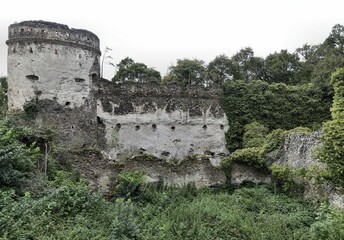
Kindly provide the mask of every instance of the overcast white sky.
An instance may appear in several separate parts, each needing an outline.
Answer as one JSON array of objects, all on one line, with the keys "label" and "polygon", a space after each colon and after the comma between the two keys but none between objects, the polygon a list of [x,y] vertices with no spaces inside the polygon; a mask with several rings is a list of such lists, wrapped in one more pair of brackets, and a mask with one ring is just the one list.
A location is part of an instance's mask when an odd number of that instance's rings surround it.
[{"label": "overcast white sky", "polygon": [[[270,53],[284,49],[293,52],[297,47],[301,47],[304,43],[315,44],[321,43],[329,34],[333,26],[338,23],[344,24],[344,0],[338,0],[172,0],[112,0],[87,1],[61,0],[57,1],[37,0],[5,1],[2,5],[0,16],[0,76],[7,74],[7,47],[5,43],[7,39],[7,28],[11,23],[29,20],[40,20],[51,21],[66,24],[71,28],[78,28],[90,30],[100,38],[102,52],[106,46],[113,49],[111,55],[115,64],[125,57],[129,56],[137,62],[144,62],[148,67],[153,67],[164,75],[171,64],[175,64],[177,59],[184,58],[195,58],[202,59],[207,63],[212,60],[218,55],[225,54],[230,57],[242,48],[248,46],[252,47],[256,56],[264,57]],[[104,75],[107,79],[111,79],[116,69],[107,64]]]}]

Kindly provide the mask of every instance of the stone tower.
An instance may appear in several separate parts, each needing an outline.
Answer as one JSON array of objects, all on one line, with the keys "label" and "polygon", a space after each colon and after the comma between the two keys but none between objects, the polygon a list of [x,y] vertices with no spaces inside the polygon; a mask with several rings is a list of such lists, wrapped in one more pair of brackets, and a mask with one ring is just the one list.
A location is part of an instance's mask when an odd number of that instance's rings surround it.
[{"label": "stone tower", "polygon": [[25,22],[16,23],[9,26],[9,35],[7,43],[8,47],[8,93],[9,111],[18,110],[22,110],[25,104],[35,99],[48,99],[70,108],[79,107],[87,103],[91,96],[91,91],[92,81],[99,76],[99,59],[100,55],[99,44],[99,38],[94,34],[86,30],[71,29],[66,25],[43,21],[23,21]]},{"label": "stone tower", "polygon": [[8,47],[8,105],[9,113],[16,112],[34,112],[34,121],[37,127],[51,127],[57,129],[59,145],[64,147],[87,146],[93,145],[96,137],[96,106],[93,94],[93,82],[98,79],[100,70],[99,59],[101,53],[99,49],[99,38],[90,31],[70,28],[66,25],[43,21],[26,21],[9,25],[9,34],[7,43]]}]

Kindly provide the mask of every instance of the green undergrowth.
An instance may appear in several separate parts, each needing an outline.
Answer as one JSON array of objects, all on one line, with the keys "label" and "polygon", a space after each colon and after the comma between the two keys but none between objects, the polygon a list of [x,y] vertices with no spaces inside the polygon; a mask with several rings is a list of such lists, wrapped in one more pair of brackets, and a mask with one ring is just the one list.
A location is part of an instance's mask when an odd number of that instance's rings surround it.
[{"label": "green undergrowth", "polygon": [[[88,239],[252,239],[320,239],[336,239],[332,236],[343,237],[343,214],[336,209],[325,206],[320,208],[312,203],[298,198],[276,193],[271,186],[244,187],[230,190],[226,188],[212,189],[197,189],[193,183],[182,187],[166,186],[161,180],[153,184],[144,184],[144,173],[139,171],[130,172],[121,172],[112,198],[106,198],[80,179],[80,175],[61,169],[52,159],[45,174],[41,167],[45,148],[40,149],[52,140],[44,134],[25,128],[12,127],[3,122],[0,126],[1,141],[0,162],[2,166],[2,176],[0,188],[0,239],[71,239],[75,240]],[[276,133],[263,143],[262,149],[273,149],[280,134]],[[11,173],[11,181],[5,181],[8,173]]]},{"label": "green undergrowth", "polygon": [[0,190],[0,239],[138,239],[340,239],[344,236],[343,229],[343,213],[325,205],[319,208],[307,201],[275,193],[266,186],[236,189],[231,193],[206,189],[197,190],[192,184],[179,188],[149,185],[141,189],[141,193],[133,199],[118,197],[109,202],[98,193],[91,190],[85,183],[74,180],[64,173],[60,173],[56,180],[49,184],[50,190],[38,199],[28,192],[21,196],[16,195],[12,190]]}]

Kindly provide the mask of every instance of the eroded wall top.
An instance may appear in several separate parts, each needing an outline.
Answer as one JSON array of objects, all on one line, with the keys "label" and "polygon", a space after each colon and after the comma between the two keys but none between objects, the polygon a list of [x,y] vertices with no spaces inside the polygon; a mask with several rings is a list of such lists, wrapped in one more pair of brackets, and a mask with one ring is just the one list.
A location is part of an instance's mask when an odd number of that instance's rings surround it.
[{"label": "eroded wall top", "polygon": [[58,44],[66,44],[75,45],[82,48],[86,48],[100,53],[99,46],[99,39],[96,35],[91,32],[87,30],[70,28],[67,25],[44,21],[23,21],[23,22],[11,24],[9,27],[7,44],[20,41],[33,41],[37,42],[41,41],[46,42],[50,42]]}]

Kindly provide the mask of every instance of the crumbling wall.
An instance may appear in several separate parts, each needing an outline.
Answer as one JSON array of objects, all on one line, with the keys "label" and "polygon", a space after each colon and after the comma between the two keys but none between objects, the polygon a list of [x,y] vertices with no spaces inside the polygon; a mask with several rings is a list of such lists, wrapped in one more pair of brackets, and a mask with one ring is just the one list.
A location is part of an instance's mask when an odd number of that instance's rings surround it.
[{"label": "crumbling wall", "polygon": [[193,86],[189,88],[172,85],[163,86],[155,84],[141,84],[129,83],[117,85],[103,80],[100,84],[97,93],[97,114],[98,122],[105,125],[106,131],[106,144],[105,148],[110,158],[120,162],[130,157],[142,154],[147,154],[172,161],[178,161],[190,155],[207,155],[214,165],[219,165],[220,158],[228,153],[225,147],[225,133],[228,129],[227,119],[220,105],[218,99],[221,94],[221,89],[215,89]]},{"label": "crumbling wall", "polygon": [[[219,168],[222,157],[228,154],[226,147],[225,133],[228,129],[227,119],[219,103],[219,99],[222,90],[218,88],[206,88],[199,86],[184,87],[176,85],[143,84],[133,83],[114,84],[105,80],[100,80],[95,90],[97,102],[97,117],[98,125],[103,129],[104,135],[100,137],[98,141],[108,158],[119,164],[136,168],[140,165],[153,180],[160,175],[164,175],[166,183],[186,184],[191,181],[195,181],[197,185],[206,186],[225,181],[224,174]],[[159,164],[139,161],[134,164],[130,161],[138,156],[153,156],[171,165],[162,168]],[[220,179],[214,180],[209,168],[216,172]],[[191,157],[206,159],[201,162],[190,161]],[[184,168],[191,169],[189,173],[185,173]]]}]

